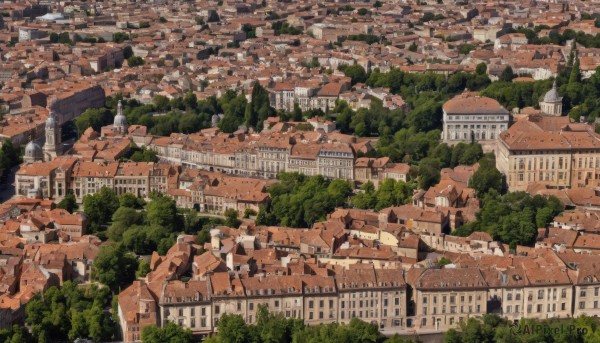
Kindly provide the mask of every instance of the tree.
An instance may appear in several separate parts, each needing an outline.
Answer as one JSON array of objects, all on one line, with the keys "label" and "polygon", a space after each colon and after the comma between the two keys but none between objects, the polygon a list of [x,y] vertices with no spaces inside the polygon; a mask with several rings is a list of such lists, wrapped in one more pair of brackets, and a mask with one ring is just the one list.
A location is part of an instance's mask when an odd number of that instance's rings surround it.
[{"label": "tree", "polygon": [[249,330],[247,325],[243,318],[239,315],[234,315],[225,313],[221,317],[218,324],[219,341],[223,343],[244,343],[249,341]]},{"label": "tree", "polygon": [[75,118],[75,126],[76,126],[78,135],[81,136],[84,132],[84,131],[90,127],[96,131],[100,131],[101,127],[113,123],[113,117],[111,113],[108,109],[98,109],[90,108],[85,111],[79,116]]},{"label": "tree", "polygon": [[503,179],[502,175],[495,166],[495,160],[493,156],[487,157],[486,155],[480,162],[479,168],[471,177],[468,185],[476,190],[477,197],[481,198],[492,189],[499,193],[501,193],[503,189]]},{"label": "tree", "polygon": [[[25,306],[25,320],[27,325],[31,330],[31,342],[61,341],[74,340],[80,338],[87,338],[97,341],[112,341],[115,326],[108,313],[104,313],[104,308],[110,303],[110,292],[108,288],[95,285],[81,287],[70,281],[66,281],[61,288],[51,287],[43,292],[43,296],[38,294]],[[22,335],[22,331],[17,333],[26,339],[29,335]],[[17,338],[13,335],[12,342]],[[2,335],[0,331],[0,339]]]},{"label": "tree", "polygon": [[127,33],[121,32],[117,32],[115,33],[114,33],[112,38],[115,43],[121,43],[130,39],[129,35]]},{"label": "tree", "polygon": [[482,63],[477,64],[476,69],[476,74],[479,75],[485,75],[487,72],[487,66],[484,62],[480,62]]},{"label": "tree", "polygon": [[358,15],[363,16],[367,15],[370,12],[365,8],[359,8],[357,11]]},{"label": "tree", "polygon": [[49,36],[50,43],[58,43],[59,41],[59,35],[55,32],[51,32]]},{"label": "tree", "polygon": [[416,43],[416,42],[413,41],[409,47],[408,48],[409,51],[413,52],[417,52],[418,47]]},{"label": "tree", "polygon": [[367,74],[364,68],[359,64],[355,64],[350,66],[346,65],[341,65],[338,69],[343,72],[347,76],[351,78],[351,82],[353,86],[355,84],[358,83],[363,83],[365,82],[367,78]]},{"label": "tree", "polygon": [[230,227],[237,228],[241,223],[241,222],[238,218],[238,213],[235,209],[229,208],[225,210],[224,215],[226,218],[225,225]]},{"label": "tree", "polygon": [[119,203],[120,207],[128,207],[134,209],[142,209],[146,203],[145,202],[143,198],[139,197],[137,197],[131,193],[125,193],[120,196],[119,197]]},{"label": "tree", "polygon": [[78,207],[75,196],[71,193],[67,193],[63,199],[57,204],[57,208],[61,208],[66,210],[70,213],[73,213]]},{"label": "tree", "polygon": [[147,206],[147,222],[152,225],[162,228],[162,231],[169,233],[179,226],[181,220],[178,215],[175,201],[171,198],[161,194],[150,201]]},{"label": "tree", "polygon": [[158,162],[158,157],[155,151],[150,149],[145,149],[147,148],[143,147],[141,149],[135,152],[131,155],[130,160],[134,162]]},{"label": "tree", "polygon": [[144,65],[144,61],[141,57],[137,56],[130,56],[127,60],[129,68],[130,67],[134,67]]},{"label": "tree", "polygon": [[510,82],[516,77],[514,74],[511,66],[507,66],[502,72],[499,78],[500,81],[509,82]]},{"label": "tree", "polygon": [[93,278],[98,281],[108,286],[111,290],[116,291],[131,283],[134,279],[138,264],[135,256],[127,252],[122,243],[115,243],[102,247],[94,263],[94,269]]},{"label": "tree", "polygon": [[58,39],[58,43],[65,44],[73,44],[73,42],[71,40],[68,32],[62,32],[61,34],[60,32]]},{"label": "tree", "polygon": [[21,159],[19,155],[19,147],[15,147],[10,139],[9,139],[2,142],[2,146],[0,150],[0,167],[3,169],[10,169],[15,166],[21,163]]},{"label": "tree", "polygon": [[140,278],[144,277],[151,271],[150,269],[150,265],[144,260],[140,260],[137,271],[136,272],[136,277]]},{"label": "tree", "polygon": [[142,329],[142,342],[147,343],[161,343],[165,342],[180,343],[190,343],[194,341],[193,336],[191,330],[182,328],[182,327],[172,322],[168,322],[164,327],[159,327],[153,324],[146,326]]},{"label": "tree", "polygon": [[86,195],[83,200],[84,211],[90,222],[90,227],[94,233],[102,227],[106,225],[110,220],[113,214],[119,207],[119,200],[115,193],[110,189],[106,187],[102,187],[98,193]]},{"label": "tree", "polygon": [[418,169],[418,182],[419,188],[423,189],[427,189],[432,186],[436,184],[440,181],[440,161],[436,159],[430,158],[425,158],[420,161]]},{"label": "tree", "polygon": [[142,213],[138,212],[133,208],[129,207],[119,207],[114,213],[112,217],[112,223],[108,230],[108,237],[112,240],[118,242],[123,240],[123,234],[130,228],[135,225],[139,225],[143,224],[144,218]]},{"label": "tree", "polygon": [[123,48],[123,55],[124,59],[128,59],[133,56],[134,56],[134,54],[133,50],[131,46],[128,45]]}]

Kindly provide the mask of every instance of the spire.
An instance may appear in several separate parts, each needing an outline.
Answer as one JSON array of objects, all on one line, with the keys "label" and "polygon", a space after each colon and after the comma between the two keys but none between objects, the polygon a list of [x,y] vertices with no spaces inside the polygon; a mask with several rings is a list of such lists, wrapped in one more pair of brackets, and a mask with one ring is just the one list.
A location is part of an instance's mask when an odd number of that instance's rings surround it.
[{"label": "spire", "polygon": [[122,115],[122,102],[120,99],[118,102],[117,111],[117,115]]}]

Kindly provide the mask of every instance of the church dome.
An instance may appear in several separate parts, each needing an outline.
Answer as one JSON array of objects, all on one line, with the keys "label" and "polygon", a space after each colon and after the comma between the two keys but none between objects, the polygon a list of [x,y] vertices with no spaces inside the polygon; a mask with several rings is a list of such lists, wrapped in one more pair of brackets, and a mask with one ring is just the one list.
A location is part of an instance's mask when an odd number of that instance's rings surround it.
[{"label": "church dome", "polygon": [[26,145],[24,153],[24,159],[32,161],[36,160],[40,160],[43,159],[43,153],[41,147],[37,144],[35,142],[31,141]]},{"label": "church dome", "polygon": [[118,127],[123,127],[127,125],[126,118],[125,116],[121,114],[117,114],[114,118],[113,126]]},{"label": "church dome", "polygon": [[120,100],[118,103],[117,111],[117,115],[114,118],[113,126],[116,128],[124,127],[128,126],[127,125],[126,117],[123,115],[122,110],[122,104]]},{"label": "church dome", "polygon": [[555,81],[551,90],[548,91],[544,96],[544,102],[558,102],[562,101],[562,97],[559,96],[556,86],[556,81]]}]

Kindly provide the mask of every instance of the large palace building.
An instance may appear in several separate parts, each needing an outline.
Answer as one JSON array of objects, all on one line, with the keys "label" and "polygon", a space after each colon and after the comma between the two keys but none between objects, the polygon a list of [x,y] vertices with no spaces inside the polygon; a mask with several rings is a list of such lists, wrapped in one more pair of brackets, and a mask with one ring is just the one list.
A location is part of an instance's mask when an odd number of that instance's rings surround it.
[{"label": "large palace building", "polygon": [[442,140],[449,144],[455,144],[461,142],[478,142],[482,144],[494,142],[502,131],[506,130],[509,126],[510,118],[509,112],[495,100],[490,98],[481,96],[476,92],[470,92],[466,91],[443,104],[443,125]]},{"label": "large palace building", "polygon": [[533,115],[518,121],[509,129],[501,134],[498,141],[496,153],[496,162],[498,170],[504,174],[510,191],[516,191],[527,190],[528,186],[535,184],[541,184],[550,189],[579,188],[596,185],[600,179],[600,135],[595,133],[592,126],[584,123],[571,123],[569,117],[561,117]]}]

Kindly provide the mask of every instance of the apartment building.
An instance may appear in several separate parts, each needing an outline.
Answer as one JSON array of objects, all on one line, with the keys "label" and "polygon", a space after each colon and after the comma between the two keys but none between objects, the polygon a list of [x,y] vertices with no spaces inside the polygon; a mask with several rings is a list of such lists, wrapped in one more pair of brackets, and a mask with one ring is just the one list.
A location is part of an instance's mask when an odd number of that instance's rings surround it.
[{"label": "apartment building", "polygon": [[451,269],[425,269],[414,285],[414,297],[416,314],[415,325],[421,328],[429,328],[437,330],[446,330],[453,327],[471,317],[480,317],[487,313],[487,294],[488,286],[480,270],[476,268],[465,268]]},{"label": "apartment building", "polygon": [[496,166],[500,172],[504,174],[510,191],[524,191],[533,184],[539,184],[551,189],[583,188],[600,184],[600,135],[596,134],[592,126],[584,123],[571,123],[569,117],[532,115],[518,121],[509,129],[501,134],[497,142],[496,155]]},{"label": "apartment building", "polygon": [[212,331],[213,327],[211,317],[212,313],[211,294],[210,283],[206,280],[191,280],[186,282],[175,280],[164,283],[158,304],[163,327],[168,322],[172,322],[182,326],[188,327],[195,332],[208,333]]}]

